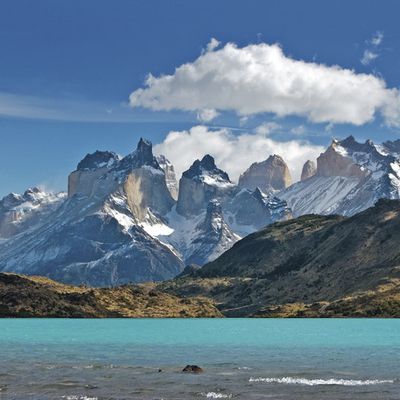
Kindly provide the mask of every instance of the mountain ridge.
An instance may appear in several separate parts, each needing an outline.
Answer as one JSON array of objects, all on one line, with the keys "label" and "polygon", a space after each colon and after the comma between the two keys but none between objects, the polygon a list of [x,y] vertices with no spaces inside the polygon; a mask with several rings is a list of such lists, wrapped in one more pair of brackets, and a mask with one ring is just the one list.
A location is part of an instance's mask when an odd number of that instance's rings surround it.
[{"label": "mountain ridge", "polygon": [[[141,137],[134,151],[122,157],[111,151],[97,151],[84,157],[68,178],[68,196],[46,193],[36,189],[28,190],[22,195],[11,194],[0,200],[0,271],[45,275],[72,284],[86,284],[94,286],[112,286],[130,282],[161,281],[179,275],[187,264],[203,265],[211,262],[242,238],[273,223],[312,213],[324,215],[338,214],[350,217],[372,206],[381,198],[398,199],[400,195],[400,166],[397,141],[377,145],[370,141],[359,143],[351,136],[343,140],[333,140],[330,146],[318,157],[316,169],[310,160],[305,163],[304,179],[287,187],[289,172],[286,164],[280,156],[272,155],[263,162],[253,164],[242,176],[246,176],[249,184],[232,182],[226,172],[218,168],[213,157],[208,154],[193,163],[182,175],[178,186],[172,163],[163,156],[153,154],[151,142]],[[253,185],[255,178],[264,189]]]}]

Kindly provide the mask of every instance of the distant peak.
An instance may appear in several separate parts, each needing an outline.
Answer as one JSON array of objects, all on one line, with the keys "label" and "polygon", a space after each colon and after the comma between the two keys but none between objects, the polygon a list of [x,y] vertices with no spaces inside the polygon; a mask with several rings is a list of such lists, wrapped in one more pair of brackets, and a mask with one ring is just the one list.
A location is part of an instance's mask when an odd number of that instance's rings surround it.
[{"label": "distant peak", "polygon": [[152,143],[146,139],[140,138],[139,142],[138,143],[136,153],[140,165],[150,165],[153,163],[154,159],[152,149]]},{"label": "distant peak", "polygon": [[94,170],[100,168],[108,167],[112,167],[119,159],[119,157],[116,153],[108,151],[101,151],[97,150],[93,153],[88,154],[78,163],[77,170]]},{"label": "distant peak", "polygon": [[277,160],[282,160],[283,162],[283,158],[279,155],[277,154],[272,154],[274,155],[270,155],[268,158],[268,159],[272,160],[279,159]]},{"label": "distant peak", "polygon": [[123,158],[117,166],[117,170],[130,170],[140,168],[144,166],[150,166],[158,170],[162,170],[156,158],[153,154],[151,142],[141,137],[138,142],[136,150]]},{"label": "distant peak", "polygon": [[142,151],[148,149],[148,148],[152,149],[152,145],[151,141],[148,140],[141,137],[138,143],[137,148],[138,151]]},{"label": "distant peak", "polygon": [[33,188],[29,188],[25,191],[24,195],[27,194],[35,194],[40,193],[43,191],[41,190],[37,187],[31,187]]},{"label": "distant peak", "polygon": [[190,179],[196,178],[205,175],[212,175],[216,177],[220,180],[231,182],[227,173],[216,166],[214,158],[211,155],[207,154],[200,160],[197,159],[191,166],[188,170],[183,173],[183,176]]},{"label": "distant peak", "polygon": [[216,169],[215,161],[213,157],[211,155],[207,154],[202,158],[201,162],[201,166],[206,170],[212,171],[212,170]]},{"label": "distant peak", "polygon": [[357,142],[357,141],[352,134],[344,139],[336,142],[339,145],[345,148],[349,148],[358,147],[363,144]]}]

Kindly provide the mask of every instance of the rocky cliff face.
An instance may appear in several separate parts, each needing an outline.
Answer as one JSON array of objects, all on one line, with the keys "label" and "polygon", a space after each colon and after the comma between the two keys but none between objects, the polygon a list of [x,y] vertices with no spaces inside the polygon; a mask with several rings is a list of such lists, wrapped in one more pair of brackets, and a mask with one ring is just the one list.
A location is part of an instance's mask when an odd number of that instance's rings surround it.
[{"label": "rocky cliff face", "polygon": [[76,194],[80,194],[89,197],[93,194],[94,185],[98,179],[117,164],[120,158],[116,153],[105,151],[96,151],[95,153],[86,155],[79,163],[76,170],[71,173],[68,178],[68,196],[70,197]]},{"label": "rocky cliff face", "polygon": [[317,175],[325,177],[337,176],[363,178],[366,176],[366,172],[360,165],[356,164],[347,151],[347,145],[351,144],[350,141],[342,143],[336,140],[334,140],[327,150],[317,158]]},{"label": "rocky cliff face", "polygon": [[136,151],[121,159],[113,153],[99,152],[87,156],[80,162],[76,171],[69,178],[70,196],[37,225],[31,226],[29,230],[0,244],[0,269],[6,271],[18,271],[23,273],[43,275],[69,283],[84,283],[94,286],[107,286],[133,282],[160,280],[173,277],[184,269],[182,261],[169,246],[161,242],[145,229],[160,223],[163,214],[169,212],[174,203],[166,184],[165,175],[152,153],[151,143],[140,139]]},{"label": "rocky cliff face", "polygon": [[190,249],[187,251],[186,264],[197,264],[202,265],[217,258],[221,254],[232,246],[232,245],[241,238],[231,230],[224,220],[221,204],[216,200],[211,200],[208,204],[204,220],[202,221],[195,227],[196,235],[191,242]]},{"label": "rocky cliff face", "polygon": [[306,179],[310,178],[316,174],[316,167],[314,162],[310,160],[307,160],[305,164],[303,166],[301,176],[301,181],[305,181]]},{"label": "rocky cliff face", "polygon": [[156,158],[156,159],[158,163],[164,172],[165,174],[165,178],[167,186],[170,192],[173,199],[176,200],[178,199],[178,183],[177,181],[175,172],[174,167],[170,161],[164,156],[159,154]]},{"label": "rocky cliff face", "polygon": [[282,158],[278,155],[273,155],[263,162],[254,163],[240,176],[238,186],[241,188],[246,188],[254,191],[257,187],[263,192],[266,193],[273,191],[279,191],[284,189],[291,185],[292,181],[288,167]]},{"label": "rocky cliff face", "polygon": [[343,141],[334,140],[328,148],[317,160],[317,171],[315,175],[305,181],[297,183],[278,194],[282,199],[286,200],[296,216],[311,213],[352,215],[374,205],[381,198],[400,199],[400,165],[398,155],[394,152],[389,152],[389,147],[376,145],[369,140],[364,143],[359,143],[351,136]]},{"label": "rocky cliff face", "polygon": [[182,175],[178,201],[173,200],[177,187],[172,164],[163,156],[154,157],[151,142],[141,139],[135,151],[122,158],[113,152],[96,152],[85,156],[68,178],[68,198],[62,195],[45,195],[38,192],[27,192],[22,196],[10,194],[0,204],[0,231],[7,240],[0,243],[0,270],[31,274],[44,275],[64,282],[76,284],[84,283],[93,286],[111,286],[132,282],[157,281],[171,278],[181,272],[185,264],[194,263],[202,265],[214,259],[233,245],[242,236],[272,222],[288,218],[291,214],[286,204],[274,196],[258,191],[240,190],[231,182],[227,173],[217,167],[213,158],[208,155],[197,161]]},{"label": "rocky cliff face", "polygon": [[179,186],[179,193],[177,205],[177,212],[184,216],[198,215],[205,210],[209,202],[214,199],[221,200],[230,195],[234,189],[235,185],[231,182],[227,173],[217,168],[213,157],[207,155],[201,160],[196,160],[188,170],[183,173]]},{"label": "rocky cliff face", "polygon": [[291,211],[286,202],[281,200],[272,194],[264,194],[258,187],[253,191],[246,189],[241,189],[226,206],[227,210],[227,217],[230,222],[235,225],[242,236],[260,229],[274,222],[284,220],[290,219],[292,215]]}]

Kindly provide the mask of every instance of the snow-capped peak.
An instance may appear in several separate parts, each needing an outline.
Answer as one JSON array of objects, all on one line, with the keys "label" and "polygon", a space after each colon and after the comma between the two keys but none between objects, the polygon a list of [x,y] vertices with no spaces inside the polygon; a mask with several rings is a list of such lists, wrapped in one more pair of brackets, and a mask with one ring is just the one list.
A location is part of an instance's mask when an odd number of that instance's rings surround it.
[{"label": "snow-capped peak", "polygon": [[233,183],[231,182],[227,173],[216,166],[215,161],[213,157],[207,154],[200,160],[196,160],[188,170],[183,173],[183,177],[194,180],[202,182],[210,186],[233,186]]},{"label": "snow-capped peak", "polygon": [[100,151],[98,150],[93,153],[88,154],[80,161],[76,169],[81,171],[86,170],[95,170],[101,168],[111,168],[115,166],[118,162],[120,160],[120,156],[113,152],[107,151]]}]

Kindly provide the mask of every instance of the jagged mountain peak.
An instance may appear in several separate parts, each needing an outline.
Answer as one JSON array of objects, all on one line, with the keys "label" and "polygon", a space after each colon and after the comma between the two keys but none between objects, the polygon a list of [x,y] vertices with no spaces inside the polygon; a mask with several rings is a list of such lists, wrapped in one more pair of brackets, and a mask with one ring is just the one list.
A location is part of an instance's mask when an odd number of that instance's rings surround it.
[{"label": "jagged mountain peak", "polygon": [[383,149],[387,151],[397,155],[398,157],[400,154],[400,139],[397,139],[393,141],[385,141],[382,145]]},{"label": "jagged mountain peak", "polygon": [[0,207],[4,209],[8,209],[16,205],[20,204],[22,200],[22,196],[16,193],[14,193],[12,192],[3,197],[0,201]]},{"label": "jagged mountain peak", "polygon": [[146,166],[162,171],[162,170],[156,158],[153,154],[152,147],[152,143],[146,139],[140,138],[135,151],[129,154],[122,159],[117,166],[115,170],[131,170],[139,168]]},{"label": "jagged mountain peak", "polygon": [[389,154],[381,151],[384,146],[376,145],[371,139],[367,139],[364,143],[358,142],[355,138],[351,135],[346,138],[342,140],[334,139],[328,149],[334,150],[343,156],[351,157],[355,153],[366,153],[378,160],[384,160]]},{"label": "jagged mountain peak", "polygon": [[138,161],[141,165],[150,165],[154,164],[155,158],[153,155],[152,148],[152,143],[148,140],[144,139],[141,137],[137,145],[136,154]]},{"label": "jagged mountain peak", "polygon": [[231,194],[236,186],[231,182],[227,173],[216,166],[213,156],[207,155],[200,160],[196,160],[187,171],[184,172],[180,181],[177,208],[177,212],[181,215],[187,216],[199,214],[205,210],[210,200],[216,199],[220,200]]},{"label": "jagged mountain peak", "polygon": [[271,155],[267,158],[265,162],[266,162],[283,161],[284,163],[284,159],[279,155],[277,154],[273,154]]},{"label": "jagged mountain peak", "polygon": [[230,183],[229,175],[224,171],[220,169],[216,166],[214,158],[211,155],[207,154],[201,160],[197,159],[194,162],[188,170],[183,173],[184,178],[194,179],[196,178],[201,179],[205,176],[214,176],[219,178],[218,180],[226,181]]},{"label": "jagged mountain peak", "polygon": [[372,206],[379,198],[400,199],[400,167],[399,156],[390,145],[377,145],[371,140],[367,140],[363,143],[357,141],[352,135],[342,140],[334,139],[329,147],[317,159],[317,173],[312,177],[296,184],[280,193],[280,197],[286,200],[294,212],[295,216],[311,213],[324,214],[338,213],[344,215],[352,215]]},{"label": "jagged mountain peak", "polygon": [[39,203],[44,200],[47,200],[58,197],[63,195],[62,193],[58,193],[46,192],[37,187],[27,188],[23,194],[11,193],[3,197],[0,201],[0,207],[4,209],[11,209],[24,203],[27,202],[34,204]]},{"label": "jagged mountain peak", "polygon": [[77,170],[83,171],[84,170],[95,170],[101,168],[110,168],[114,166],[120,159],[120,158],[116,153],[108,151],[103,151],[97,150],[93,153],[89,153],[78,163]]}]

